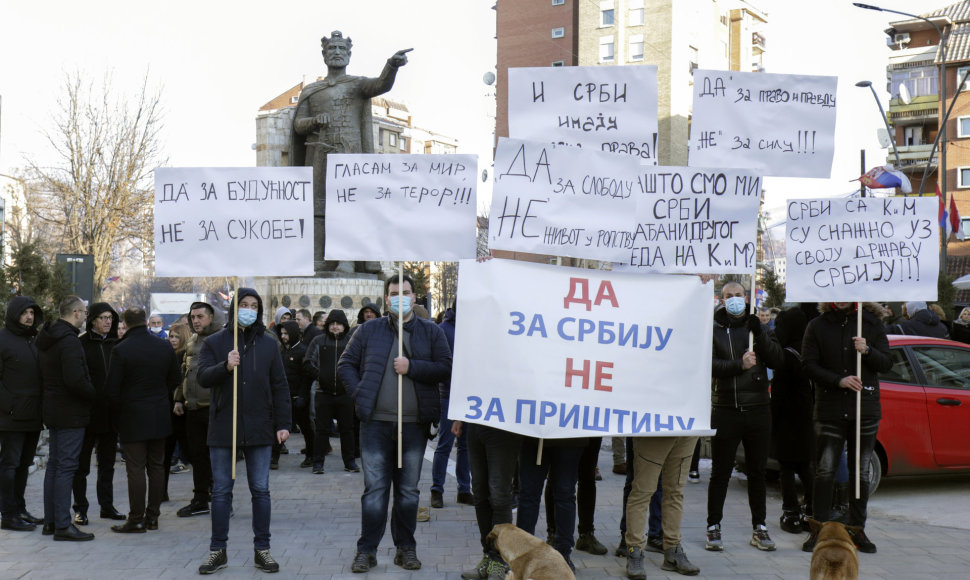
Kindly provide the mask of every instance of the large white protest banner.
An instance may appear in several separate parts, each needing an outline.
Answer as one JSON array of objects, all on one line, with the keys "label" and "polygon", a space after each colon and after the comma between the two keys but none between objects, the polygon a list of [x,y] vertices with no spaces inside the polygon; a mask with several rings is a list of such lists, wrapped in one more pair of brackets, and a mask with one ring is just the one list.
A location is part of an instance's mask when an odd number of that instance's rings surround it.
[{"label": "large white protest banner", "polygon": [[614,270],[662,273],[703,273],[712,274],[751,273],[755,265],[758,214],[761,197],[761,178],[746,170],[688,168],[659,166],[642,168],[635,188],[637,201],[637,224],[634,230],[623,234],[621,242],[629,250],[626,262],[614,265]]},{"label": "large white protest banner", "polygon": [[495,249],[624,262],[629,256],[629,251],[617,243],[618,233],[633,230],[636,211],[635,187],[640,164],[627,157],[514,139],[500,139],[495,154],[494,187],[489,219],[489,248]]},{"label": "large white protest banner", "polygon": [[561,67],[509,68],[508,73],[508,105],[509,137],[581,147],[588,150],[610,152],[628,155],[650,164],[657,164],[658,105],[657,68],[654,64],[630,67],[575,66]]},{"label": "large white protest banner", "polygon": [[154,232],[155,244],[155,275],[160,277],[201,276],[297,276],[313,274],[313,204],[312,167],[244,167],[240,168],[159,168],[155,170]]},{"label": "large white protest banner", "polygon": [[786,251],[787,256],[786,299],[795,302],[836,301],[933,300],[937,298],[939,228],[936,219],[939,204],[936,198],[891,197],[885,198],[809,199],[788,200]]},{"label": "large white protest banner", "polygon": [[458,306],[463,318],[456,331],[448,418],[487,425],[526,435],[547,438],[620,435],[657,436],[710,434],[710,399],[713,285],[701,283],[697,277],[628,274],[500,260],[483,262],[465,261],[460,264]]},{"label": "large white protest banner", "polygon": [[694,75],[694,96],[689,148],[689,165],[693,167],[745,168],[766,176],[810,177],[826,178],[830,176],[834,150],[837,77],[794,75],[707,70],[695,70]]},{"label": "large white protest banner", "polygon": [[476,215],[477,155],[333,154],[327,158],[325,258],[329,260],[389,260],[452,261],[476,257]]}]

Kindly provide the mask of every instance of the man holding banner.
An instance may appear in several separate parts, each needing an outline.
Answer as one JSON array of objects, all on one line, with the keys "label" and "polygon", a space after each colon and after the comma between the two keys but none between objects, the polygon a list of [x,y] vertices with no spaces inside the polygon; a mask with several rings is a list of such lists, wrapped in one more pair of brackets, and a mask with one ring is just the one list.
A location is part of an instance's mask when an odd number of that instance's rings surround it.
[{"label": "man holding banner", "polygon": [[[385,283],[385,303],[391,316],[366,322],[353,335],[338,363],[338,374],[353,399],[360,421],[360,445],[365,488],[361,500],[362,514],[361,533],[351,571],[362,574],[377,565],[376,552],[386,528],[388,503],[392,481],[395,487],[391,526],[393,540],[397,550],[393,563],[407,570],[418,570],[422,566],[416,555],[415,531],[419,496],[418,484],[427,440],[426,427],[440,418],[440,405],[437,384],[451,375],[451,353],[445,333],[431,321],[414,316],[412,309],[414,295],[411,277],[389,277]],[[397,356],[398,316],[403,320],[403,356]],[[398,432],[401,437],[401,467],[397,467]],[[404,377],[398,400],[398,375]],[[399,406],[403,423],[399,431],[397,423]]]},{"label": "man holding banner", "polygon": [[[865,528],[870,476],[870,459],[876,440],[881,413],[878,373],[887,371],[893,366],[889,354],[889,345],[881,320],[883,309],[875,302],[862,302],[862,335],[856,336],[859,302],[819,303],[821,315],[809,322],[804,337],[802,353],[805,373],[815,384],[815,423],[817,462],[813,498],[814,518],[821,522],[830,520],[834,475],[847,440],[850,480],[855,480],[856,465],[860,470],[859,498],[850,493],[848,525]],[[860,552],[876,553],[876,546],[867,537],[863,529],[853,535],[853,539]],[[861,395],[859,459],[852,441],[856,428],[856,402],[859,391]],[[814,532],[803,545],[803,551],[812,552],[818,535]],[[856,375],[856,351],[862,354],[861,379]]]},{"label": "man holding banner", "polygon": [[[279,566],[270,553],[270,532],[271,502],[269,488],[269,471],[273,443],[282,443],[288,438],[291,420],[291,400],[278,342],[267,333],[263,321],[263,306],[259,295],[252,288],[238,288],[235,299],[239,301],[236,320],[231,320],[225,328],[205,339],[200,355],[198,377],[200,386],[211,389],[208,441],[213,481],[211,512],[212,527],[209,556],[199,569],[200,574],[210,574],[228,565],[227,548],[233,479],[233,436],[245,456],[248,481],[252,499],[255,566],[266,572],[278,572]],[[233,417],[233,370],[238,373],[238,400],[236,406],[237,418]],[[238,348],[234,348],[234,333],[238,333]]]}]

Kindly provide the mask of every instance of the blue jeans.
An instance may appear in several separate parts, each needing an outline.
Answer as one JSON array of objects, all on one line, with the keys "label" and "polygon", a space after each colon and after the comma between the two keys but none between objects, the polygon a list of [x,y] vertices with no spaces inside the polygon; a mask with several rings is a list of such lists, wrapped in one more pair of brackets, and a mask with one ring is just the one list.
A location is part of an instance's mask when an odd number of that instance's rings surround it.
[{"label": "blue jeans", "polygon": [[29,468],[32,464],[39,437],[39,431],[25,432],[10,431],[0,433],[0,512],[5,519],[15,516],[27,511],[25,501],[25,491]]},{"label": "blue jeans", "polygon": [[[238,447],[244,453],[248,483],[252,499],[252,527],[254,535],[254,550],[270,549],[271,501],[269,487],[269,467],[272,450],[272,445]],[[232,503],[234,481],[231,477],[234,460],[231,447],[209,447],[213,483],[211,509],[211,528],[210,551],[218,550],[227,548],[230,515]]]},{"label": "blue jeans", "polygon": [[44,524],[53,524],[56,529],[68,528],[72,523],[70,510],[73,480],[79,464],[79,457],[86,429],[82,428],[49,428],[49,457],[44,480]]},{"label": "blue jeans", "polygon": [[[456,438],[451,431],[452,421],[447,418],[449,399],[441,399],[441,414],[439,424],[438,444],[435,451],[432,467],[432,491],[443,492],[448,460],[451,450],[454,445]],[[456,475],[459,493],[469,493],[471,489],[471,477],[467,441],[467,429],[463,429],[461,436],[457,438],[457,444]]]},{"label": "blue jeans", "polygon": [[361,422],[360,433],[361,457],[365,488],[361,500],[362,515],[361,534],[356,547],[359,553],[375,554],[386,529],[388,517],[387,513],[391,484],[394,488],[394,501],[391,516],[391,531],[394,544],[397,548],[413,549],[417,546],[414,537],[419,497],[418,484],[427,440],[422,425],[417,423],[403,423],[402,428],[402,468],[397,468],[397,422],[375,421]]},{"label": "blue jeans", "polygon": [[529,437],[524,438],[520,458],[520,498],[516,526],[533,535],[539,515],[539,507],[543,489],[547,477],[552,488],[555,505],[556,533],[554,548],[566,557],[571,553],[574,543],[574,531],[576,527],[576,491],[579,463],[584,447],[544,447],[541,465],[536,465],[538,446],[538,439]]}]

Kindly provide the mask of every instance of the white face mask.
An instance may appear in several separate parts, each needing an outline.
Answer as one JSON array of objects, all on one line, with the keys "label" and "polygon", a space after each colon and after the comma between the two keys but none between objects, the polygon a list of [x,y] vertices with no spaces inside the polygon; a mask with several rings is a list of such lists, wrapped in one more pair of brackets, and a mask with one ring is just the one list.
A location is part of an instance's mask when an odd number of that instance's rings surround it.
[{"label": "white face mask", "polygon": [[149,327],[150,332],[155,334],[159,334],[162,332],[163,328],[161,327]]}]

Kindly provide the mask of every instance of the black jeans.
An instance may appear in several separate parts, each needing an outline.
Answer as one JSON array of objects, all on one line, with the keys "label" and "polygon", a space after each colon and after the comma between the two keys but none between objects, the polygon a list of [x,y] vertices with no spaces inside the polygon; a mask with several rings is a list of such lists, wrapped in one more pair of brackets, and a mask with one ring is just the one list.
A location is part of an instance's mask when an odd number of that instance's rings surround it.
[{"label": "black jeans", "polygon": [[752,526],[763,525],[766,519],[766,496],[765,473],[769,447],[771,439],[771,411],[769,405],[763,405],[739,412],[736,408],[713,407],[711,426],[718,431],[711,439],[712,459],[712,472],[708,491],[707,520],[708,526],[720,523],[723,517],[723,509],[729,482],[735,463],[735,456],[739,443],[744,446],[748,498]]},{"label": "black jeans", "polygon": [[533,535],[539,515],[539,507],[544,486],[548,477],[548,483],[553,489],[556,523],[554,548],[566,557],[570,554],[574,545],[574,533],[576,522],[576,490],[579,461],[584,449],[580,447],[546,447],[543,451],[541,465],[536,465],[539,439],[528,437],[523,440],[519,464],[520,484],[519,505],[516,522],[516,526]]},{"label": "black jeans", "polygon": [[95,433],[86,430],[79,458],[79,465],[73,481],[74,511],[80,514],[87,514],[89,507],[89,502],[86,495],[87,477],[91,470],[92,453],[96,450],[97,456],[97,469],[96,492],[98,503],[102,510],[113,509],[113,482],[115,457],[118,441],[118,434],[114,431]]},{"label": "black jeans", "polygon": [[25,491],[28,475],[28,470],[33,461],[40,432],[2,431],[0,435],[0,512],[4,519],[26,512]]},{"label": "black jeans", "polygon": [[354,413],[353,402],[348,394],[334,395],[323,391],[317,390],[315,394],[315,430],[313,464],[323,464],[329,443],[328,439],[333,419],[337,420],[341,449],[341,455],[345,468],[354,462],[356,442],[355,443],[353,417]]},{"label": "black jeans", "polygon": [[467,441],[475,510],[483,550],[489,556],[498,558],[500,554],[490,552],[486,546],[486,537],[495,525],[502,523],[512,523],[512,482],[519,457],[522,441],[522,435],[479,424],[465,423],[462,427],[467,430]]},{"label": "black jeans", "polygon": [[[579,462],[577,488],[576,494],[578,529],[579,535],[595,532],[594,517],[597,494],[595,476],[599,453],[602,442],[602,437],[591,437],[589,444],[583,451]],[[554,534],[556,529],[555,508],[552,487],[547,485],[544,496],[547,522],[547,533]]]},{"label": "black jeans", "polygon": [[780,482],[782,494],[782,509],[786,512],[801,512],[801,507],[798,498],[795,480],[796,473],[803,484],[806,509],[806,514],[812,514],[813,503],[814,470],[811,463],[807,461],[780,461]]},{"label": "black jeans", "polygon": [[198,409],[185,411],[186,425],[186,435],[189,457],[192,464],[193,490],[193,503],[202,504],[209,504],[212,486],[212,474],[209,450],[207,443],[207,437],[209,421],[209,407],[204,407]]},{"label": "black jeans", "polygon": [[[855,419],[815,422],[817,460],[813,498],[814,518],[819,521],[831,520],[831,515],[834,475],[838,467],[843,448],[848,440],[848,465],[850,474],[849,485],[854,490],[855,472],[855,446],[854,442]],[[860,497],[856,500],[854,491],[849,496],[848,524],[864,527],[866,522],[870,477],[870,462],[877,436],[879,420],[863,418],[860,425]]]},{"label": "black jeans", "polygon": [[[141,522],[146,516],[157,518],[160,512],[159,507],[164,493],[165,475],[169,470],[168,465],[165,461],[166,451],[166,438],[156,439],[124,443],[123,450],[126,463],[129,503],[128,521]],[[146,505],[146,474],[147,476],[147,508]]]}]

